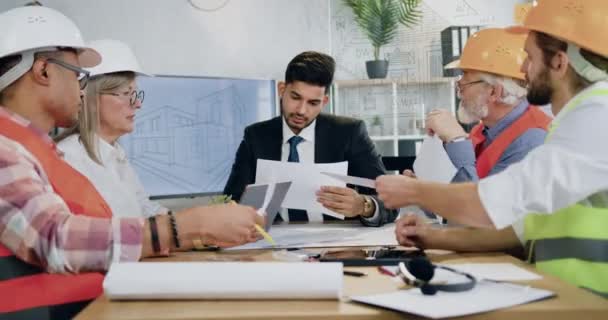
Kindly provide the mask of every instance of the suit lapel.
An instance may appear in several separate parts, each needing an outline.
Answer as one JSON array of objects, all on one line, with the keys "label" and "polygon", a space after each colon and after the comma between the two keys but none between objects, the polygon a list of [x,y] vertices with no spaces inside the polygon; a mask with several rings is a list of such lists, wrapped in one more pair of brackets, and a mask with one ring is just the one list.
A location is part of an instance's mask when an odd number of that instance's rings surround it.
[{"label": "suit lapel", "polygon": [[332,154],[332,150],[330,150],[330,144],[328,140],[329,134],[329,125],[328,120],[323,114],[319,114],[316,120],[315,135],[315,163],[327,163],[332,162],[331,156]]},{"label": "suit lapel", "polygon": [[269,133],[265,136],[269,139],[268,143],[261,142],[263,143],[261,145],[267,146],[267,149],[265,153],[268,157],[268,160],[281,161],[282,144],[283,138],[282,125],[283,125],[281,116],[274,118],[271,122],[269,128]]}]

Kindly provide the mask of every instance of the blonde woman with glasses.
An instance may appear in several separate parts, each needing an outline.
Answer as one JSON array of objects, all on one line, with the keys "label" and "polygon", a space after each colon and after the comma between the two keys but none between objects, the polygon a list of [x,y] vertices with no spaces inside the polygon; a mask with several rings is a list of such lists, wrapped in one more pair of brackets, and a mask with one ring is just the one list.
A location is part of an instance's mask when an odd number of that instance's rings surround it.
[{"label": "blonde woman with glasses", "polygon": [[85,92],[85,105],[79,116],[78,125],[57,137],[59,149],[64,152],[64,158],[69,164],[91,180],[100,193],[108,203],[114,215],[127,216],[142,216],[147,217],[168,212],[168,210],[157,203],[149,200],[148,196],[127,159],[124,151],[117,141],[120,137],[133,131],[135,114],[142,105],[145,93],[137,89],[136,76],[145,76],[134,54],[126,44],[115,40],[100,40],[89,43],[93,47],[98,48],[103,62],[98,66],[90,69],[90,81]]},{"label": "blonde woman with glasses", "polygon": [[[101,54],[102,62],[96,67],[89,69],[90,79],[85,91],[85,104],[78,117],[78,124],[58,137],[58,147],[64,154],[64,160],[89,179],[107,203],[114,217],[147,217],[151,226],[156,226],[156,218],[169,213],[173,238],[173,245],[178,248],[184,248],[183,244],[196,246],[211,245],[226,247],[257,240],[259,235],[255,230],[255,224],[264,224],[263,220],[253,208],[234,204],[219,205],[190,208],[173,214],[169,210],[150,200],[128,160],[123,149],[117,142],[120,137],[133,131],[135,114],[142,105],[144,93],[137,88],[136,76],[145,75],[131,49],[124,43],[114,40],[100,40],[89,43],[91,47]],[[159,222],[158,228],[149,228],[157,246],[154,251],[167,252],[162,247],[162,227]],[[193,223],[205,230],[203,236],[195,236],[186,230],[180,232],[185,223]],[[193,218],[195,222],[182,218],[186,215]]]}]

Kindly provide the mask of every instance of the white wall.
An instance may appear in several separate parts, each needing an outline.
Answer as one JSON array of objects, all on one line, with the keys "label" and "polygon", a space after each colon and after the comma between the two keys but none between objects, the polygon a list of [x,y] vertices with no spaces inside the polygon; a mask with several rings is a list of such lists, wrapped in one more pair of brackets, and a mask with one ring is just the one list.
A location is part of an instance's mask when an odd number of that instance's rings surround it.
[{"label": "white wall", "polygon": [[[389,61],[389,78],[400,78],[412,81],[423,81],[442,76],[441,41],[440,32],[449,26],[495,26],[502,27],[514,24],[514,4],[526,2],[526,0],[423,0],[419,8],[422,12],[423,17],[420,23],[411,29],[400,26],[397,34],[392,42],[381,49],[381,56]],[[365,61],[373,59],[373,50],[370,42],[353,20],[352,10],[344,5],[342,0],[332,0],[330,8],[331,16],[331,53],[336,59],[338,67],[336,75],[336,79],[359,79],[366,78]]]},{"label": "white wall", "polygon": [[[194,75],[246,78],[265,78],[282,79],[286,63],[298,53],[305,50],[317,50],[334,54],[338,64],[337,79],[357,78],[364,77],[365,50],[372,51],[352,21],[352,14],[342,4],[342,0],[192,0],[210,6],[226,3],[216,11],[200,11],[191,6],[188,0],[39,0],[45,5],[59,10],[74,20],[81,29],[86,39],[115,38],[131,44],[148,73],[159,74]],[[527,0],[424,0],[425,23],[414,30],[402,30],[397,43],[387,47],[387,52],[398,52],[412,50],[409,44],[423,44],[425,49],[415,50],[437,50],[438,30],[451,25],[467,25],[480,24],[502,26],[511,24],[513,20],[513,5]],[[163,201],[168,207],[177,208],[206,203],[207,198]],[[0,12],[24,4],[30,0],[1,0]],[[428,77],[430,66],[415,62],[420,69],[416,74]],[[423,58],[427,51],[416,54]]]},{"label": "white wall", "polygon": [[[196,75],[247,78],[265,78],[282,79],[285,66],[292,57],[303,50],[316,50],[331,53],[336,57],[338,64],[337,79],[349,79],[365,77],[364,62],[372,48],[352,20],[352,12],[342,4],[342,0],[191,0],[210,7],[219,6],[218,10],[204,11],[195,9],[188,0],[40,0],[44,5],[60,10],[75,21],[81,29],[86,39],[115,38],[130,43],[148,72],[158,74]],[[436,50],[440,30],[451,25],[473,25],[477,24],[503,26],[513,23],[513,5],[528,0],[424,0],[422,6],[425,19],[423,24],[413,30],[402,29],[394,44],[384,47],[383,54],[404,54],[408,50],[414,50],[421,59],[430,51]],[[24,4],[30,0],[1,0],[0,11]],[[424,77],[429,75],[428,66],[420,59],[414,65],[424,69],[416,72]]]},{"label": "white wall", "polygon": [[[131,44],[147,72],[158,74],[198,75],[247,78],[282,79],[286,63],[298,53],[305,50],[315,50],[329,52],[329,2],[325,0],[229,0],[219,10],[208,12],[197,10],[186,0],[39,0],[46,6],[59,10],[74,20],[81,29],[86,39],[114,38]],[[1,0],[0,11],[24,4],[27,0]],[[226,0],[197,0],[203,3],[222,3]]]}]

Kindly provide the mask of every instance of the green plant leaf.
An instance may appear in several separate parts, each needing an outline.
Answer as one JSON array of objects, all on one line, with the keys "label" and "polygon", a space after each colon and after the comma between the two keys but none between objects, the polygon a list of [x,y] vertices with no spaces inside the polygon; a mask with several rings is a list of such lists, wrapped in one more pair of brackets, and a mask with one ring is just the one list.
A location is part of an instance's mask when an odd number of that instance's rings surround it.
[{"label": "green plant leaf", "polygon": [[381,47],[391,42],[397,34],[399,23],[409,28],[419,23],[422,17],[422,13],[418,8],[422,0],[343,0],[343,3],[351,9],[354,15],[354,20],[366,36],[370,41],[374,49],[374,58],[379,61],[379,52]]}]

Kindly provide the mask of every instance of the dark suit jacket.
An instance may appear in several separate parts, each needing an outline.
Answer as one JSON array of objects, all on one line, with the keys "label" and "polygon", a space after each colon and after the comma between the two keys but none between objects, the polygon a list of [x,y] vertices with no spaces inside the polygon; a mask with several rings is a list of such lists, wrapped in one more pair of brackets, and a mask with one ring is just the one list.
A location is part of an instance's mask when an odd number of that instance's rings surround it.
[{"label": "dark suit jacket", "polygon": [[[385,173],[385,169],[372,141],[369,137],[363,121],[355,119],[324,114],[319,114],[316,120],[315,137],[315,163],[328,163],[348,161],[348,175],[373,179]],[[243,140],[239,146],[230,176],[224,189],[224,194],[231,195],[234,200],[239,201],[246,186],[255,182],[257,159],[263,159],[280,161],[283,140],[282,133],[282,120],[280,116],[269,120],[250,125],[245,129]],[[396,210],[390,210],[385,208],[382,202],[375,197],[379,207],[380,220],[378,224],[372,224],[362,218],[361,222],[366,225],[377,226],[394,221],[398,214]],[[374,190],[363,188],[357,188],[359,193],[373,195]]]}]

